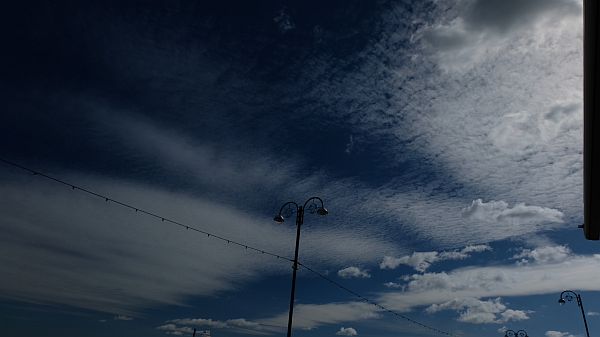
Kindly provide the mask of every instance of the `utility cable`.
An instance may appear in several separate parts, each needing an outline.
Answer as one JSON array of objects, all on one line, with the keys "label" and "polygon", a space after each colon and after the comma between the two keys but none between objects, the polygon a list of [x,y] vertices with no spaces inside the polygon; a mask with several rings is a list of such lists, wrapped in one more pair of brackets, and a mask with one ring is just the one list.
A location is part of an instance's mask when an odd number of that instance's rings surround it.
[{"label": "utility cable", "polygon": [[140,208],[128,203],[111,198],[111,197],[80,186],[55,177],[32,169],[22,165],[0,157],[0,162],[1,162],[32,174],[32,175],[39,176],[63,185],[67,186],[73,190],[77,190],[104,200],[107,202],[111,202],[122,207],[133,210],[137,213],[141,213],[170,224],[206,235],[210,238],[216,239],[245,249],[250,250],[279,259],[282,259],[293,263],[293,259],[262,249],[225,237],[206,231],[192,225],[183,223],[144,209]]}]

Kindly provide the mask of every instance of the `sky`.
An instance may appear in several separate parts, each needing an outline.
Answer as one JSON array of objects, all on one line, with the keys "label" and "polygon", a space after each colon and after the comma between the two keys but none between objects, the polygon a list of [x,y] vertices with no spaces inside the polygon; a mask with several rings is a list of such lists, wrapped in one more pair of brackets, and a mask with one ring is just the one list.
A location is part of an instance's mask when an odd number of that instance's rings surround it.
[{"label": "sky", "polygon": [[[0,158],[72,184],[75,189],[3,162],[0,166],[0,326],[3,336],[191,336],[194,328],[215,337],[276,336],[286,333],[295,238],[294,213],[281,225],[272,219],[288,200],[300,204],[318,195],[330,213],[325,217],[307,212],[301,230],[299,261],[308,268],[298,269],[293,335],[301,337],[354,336],[440,336],[439,330],[458,336],[504,336],[505,330],[524,330],[532,337],[585,337],[581,314],[575,302],[557,305],[562,290],[571,289],[581,294],[591,335],[600,329],[600,255],[597,244],[583,238],[582,157],[582,0],[273,1],[224,1],[106,2],[47,2],[6,4],[2,20]],[[120,205],[116,201],[159,215],[154,217]],[[82,187],[105,198],[82,192]]]}]

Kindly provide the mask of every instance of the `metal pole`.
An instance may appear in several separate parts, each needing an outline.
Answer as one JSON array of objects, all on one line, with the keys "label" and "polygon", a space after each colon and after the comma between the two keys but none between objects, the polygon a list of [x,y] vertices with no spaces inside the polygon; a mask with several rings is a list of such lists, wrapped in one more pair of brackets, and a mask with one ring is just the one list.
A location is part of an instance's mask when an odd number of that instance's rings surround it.
[{"label": "metal pole", "polygon": [[582,315],[586,331],[587,337],[591,336],[589,334],[589,333],[587,321],[585,315],[585,313],[582,302],[581,297],[579,294],[576,294],[576,299],[577,297],[578,304],[581,310]]},{"label": "metal pole", "polygon": [[295,292],[296,274],[298,267],[298,254],[299,250],[300,230],[302,223],[303,225],[303,220],[304,210],[302,206],[298,206],[296,214],[296,224],[297,228],[296,239],[295,252],[292,277],[291,294],[290,303],[288,324],[287,337],[291,337],[293,312]]}]

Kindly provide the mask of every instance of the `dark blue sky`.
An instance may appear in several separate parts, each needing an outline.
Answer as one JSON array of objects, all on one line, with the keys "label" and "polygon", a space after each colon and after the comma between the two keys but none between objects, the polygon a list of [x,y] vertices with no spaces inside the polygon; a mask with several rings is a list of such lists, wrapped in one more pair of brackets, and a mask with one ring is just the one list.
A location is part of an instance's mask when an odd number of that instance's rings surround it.
[{"label": "dark blue sky", "polygon": [[[331,212],[325,219],[308,214],[302,234],[300,259],[312,268],[396,311],[440,329],[470,336],[502,334],[503,328],[527,329],[531,336],[568,337],[583,335],[576,307],[556,307],[556,297],[565,287],[583,291],[593,331],[598,316],[598,249],[575,228],[582,222],[582,72],[581,0],[444,0],[440,1],[285,1],[24,3],[7,4],[3,13],[0,93],[4,106],[0,119],[0,156],[119,200],[218,235],[285,256],[292,256],[295,231],[290,221],[278,226],[270,220],[283,202],[319,195]],[[109,336],[188,334],[193,327],[220,336],[281,334],[286,323],[290,264],[188,232],[6,165],[0,171],[0,248],[0,323],[6,336]],[[295,336],[428,336],[436,334],[382,312],[302,269],[299,274]]]}]

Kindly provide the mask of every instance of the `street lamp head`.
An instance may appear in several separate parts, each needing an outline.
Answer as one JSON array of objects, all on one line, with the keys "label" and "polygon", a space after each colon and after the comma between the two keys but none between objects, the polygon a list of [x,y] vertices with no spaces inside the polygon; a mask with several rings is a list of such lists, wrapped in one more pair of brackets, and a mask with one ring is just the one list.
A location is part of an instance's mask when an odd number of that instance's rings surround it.
[{"label": "street lamp head", "polygon": [[280,214],[276,216],[275,216],[273,220],[278,223],[280,223],[280,224],[284,222],[284,217]]},{"label": "street lamp head", "polygon": [[320,216],[324,216],[328,214],[328,210],[325,208],[323,207],[321,207],[317,209],[317,214],[322,215]]},{"label": "street lamp head", "polygon": [[566,303],[565,299],[561,297],[558,301],[558,302],[560,305],[564,305]]}]

